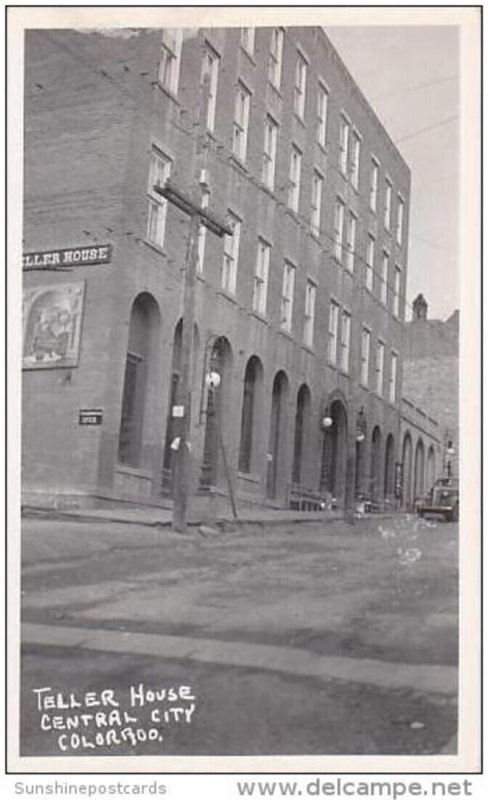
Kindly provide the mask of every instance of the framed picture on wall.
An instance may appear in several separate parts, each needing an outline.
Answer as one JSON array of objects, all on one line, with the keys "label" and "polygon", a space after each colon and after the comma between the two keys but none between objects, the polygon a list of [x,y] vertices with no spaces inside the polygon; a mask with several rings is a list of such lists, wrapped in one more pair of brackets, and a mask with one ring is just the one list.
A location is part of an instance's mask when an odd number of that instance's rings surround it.
[{"label": "framed picture on wall", "polygon": [[85,283],[79,282],[25,287],[23,291],[23,354],[22,363],[24,369],[73,367],[78,365]]}]

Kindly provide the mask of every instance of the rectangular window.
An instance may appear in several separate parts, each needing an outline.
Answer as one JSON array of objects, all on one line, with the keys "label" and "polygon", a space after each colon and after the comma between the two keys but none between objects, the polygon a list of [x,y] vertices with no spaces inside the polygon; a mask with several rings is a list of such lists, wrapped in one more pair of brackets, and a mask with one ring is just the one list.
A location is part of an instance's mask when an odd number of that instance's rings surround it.
[{"label": "rectangular window", "polygon": [[248,126],[249,121],[250,93],[243,84],[239,83],[237,89],[235,101],[235,110],[233,132],[233,152],[243,163],[246,159]]},{"label": "rectangular window", "polygon": [[395,317],[400,318],[400,303],[401,283],[402,271],[400,267],[396,264],[395,269],[394,283],[393,306],[393,313]]},{"label": "rectangular window", "polygon": [[319,235],[321,227],[321,210],[323,187],[323,177],[316,171],[314,171],[312,182],[311,214],[311,231],[317,236]]},{"label": "rectangular window", "polygon": [[396,241],[400,246],[403,242],[404,215],[405,209],[405,205],[403,200],[399,196],[398,200],[397,213],[396,239]]},{"label": "rectangular window", "polygon": [[207,46],[203,57],[202,74],[202,83],[207,83],[208,88],[207,107],[207,119],[206,121],[208,130],[213,131],[215,122],[218,76],[220,59],[214,51]]},{"label": "rectangular window", "polygon": [[315,312],[316,290],[316,285],[311,280],[307,280],[306,289],[305,307],[304,328],[304,343],[309,347],[313,347],[314,322]]},{"label": "rectangular window", "polygon": [[294,293],[295,267],[287,262],[285,263],[283,274],[283,278],[281,302],[281,328],[291,332],[292,326],[293,297]]},{"label": "rectangular window", "polygon": [[368,234],[367,246],[366,263],[366,287],[369,291],[373,291],[374,260],[375,248],[375,241],[374,237],[370,234]]},{"label": "rectangular window", "polygon": [[392,190],[392,186],[390,182],[386,180],[385,191],[385,196],[384,219],[384,225],[385,229],[389,231],[391,227],[391,208]]},{"label": "rectangular window", "polygon": [[363,327],[361,349],[361,384],[366,387],[369,385],[369,370],[370,350],[371,334],[369,330]]},{"label": "rectangular window", "polygon": [[294,111],[300,118],[304,118],[306,89],[307,67],[307,63],[303,56],[299,53],[297,53],[297,59],[295,73],[294,98]]},{"label": "rectangular window", "polygon": [[347,120],[343,117],[341,117],[340,124],[340,144],[339,163],[340,169],[343,175],[347,176],[348,156],[350,126]]},{"label": "rectangular window", "polygon": [[389,270],[389,255],[387,251],[383,251],[382,262],[381,277],[380,300],[386,307],[387,303],[388,274]]},{"label": "rectangular window", "polygon": [[262,170],[262,181],[271,191],[274,187],[276,159],[276,153],[277,135],[278,127],[276,122],[268,115],[264,125],[264,144]]},{"label": "rectangular window", "polygon": [[374,158],[371,163],[371,171],[370,194],[370,207],[372,211],[376,212],[377,208],[378,183],[379,167],[378,163]]},{"label": "rectangular window", "polygon": [[222,288],[232,294],[236,293],[237,267],[239,250],[240,232],[241,222],[234,214],[229,214],[228,224],[232,231],[232,236],[225,235],[224,240],[224,253],[222,275]]},{"label": "rectangular window", "polygon": [[[197,248],[197,274],[203,274],[204,259],[206,238],[207,229],[203,224],[199,225]],[[210,194],[209,190],[203,188],[201,198],[201,205],[202,209],[208,209]]]},{"label": "rectangular window", "polygon": [[334,256],[338,261],[342,261],[343,239],[344,218],[345,210],[344,203],[338,199],[335,204],[334,217]]},{"label": "rectangular window", "polygon": [[349,211],[346,240],[346,268],[352,273],[354,269],[354,263],[356,243],[356,238],[357,220],[353,213]]},{"label": "rectangular window", "polygon": [[271,35],[270,55],[269,59],[268,76],[270,81],[276,88],[280,89],[281,79],[282,63],[283,41],[284,32],[282,28],[274,28]]},{"label": "rectangular window", "polygon": [[385,347],[383,342],[379,341],[377,344],[376,353],[376,384],[375,389],[377,394],[382,395],[383,391],[384,358]]},{"label": "rectangular window", "polygon": [[331,301],[330,304],[329,314],[328,343],[328,360],[333,364],[335,364],[337,360],[337,342],[338,328],[339,306],[335,301]]},{"label": "rectangular window", "polygon": [[266,311],[268,281],[270,250],[270,246],[259,238],[258,243],[256,265],[256,269],[254,278],[252,306],[254,311],[264,315]]},{"label": "rectangular window", "polygon": [[162,153],[153,149],[151,156],[149,175],[148,191],[149,201],[147,234],[147,238],[159,246],[163,246],[164,239],[167,208],[167,200],[154,191],[154,185],[164,186],[170,175],[171,167],[171,161]]},{"label": "rectangular window", "polygon": [[178,90],[182,37],[183,29],[164,29],[162,37],[162,46],[158,77],[161,84],[167,89],[176,95]]},{"label": "rectangular window", "polygon": [[392,351],[391,358],[390,370],[389,385],[389,402],[394,404],[396,401],[396,387],[397,371],[398,357],[396,353]]},{"label": "rectangular window", "polygon": [[289,180],[288,203],[289,206],[293,211],[298,212],[299,204],[300,182],[301,170],[302,154],[296,146],[292,145]]},{"label": "rectangular window", "polygon": [[351,316],[349,312],[343,310],[342,314],[341,329],[341,345],[340,366],[343,371],[347,373],[349,370],[350,344],[351,336]]},{"label": "rectangular window", "polygon": [[352,139],[351,173],[351,182],[355,189],[359,189],[359,179],[360,157],[361,140],[359,136],[356,132],[353,132]]},{"label": "rectangular window", "polygon": [[324,147],[326,146],[327,113],[328,109],[328,93],[322,84],[319,84],[317,98],[317,142]]},{"label": "rectangular window", "polygon": [[244,48],[250,55],[254,55],[255,27],[248,27],[246,28],[241,28],[241,43]]}]

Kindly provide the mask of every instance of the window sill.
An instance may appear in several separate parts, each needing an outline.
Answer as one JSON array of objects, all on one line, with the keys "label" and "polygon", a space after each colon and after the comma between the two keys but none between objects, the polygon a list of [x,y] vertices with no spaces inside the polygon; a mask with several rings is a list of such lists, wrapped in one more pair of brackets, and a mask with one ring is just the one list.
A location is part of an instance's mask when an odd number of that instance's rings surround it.
[{"label": "window sill", "polygon": [[293,112],[294,117],[300,124],[305,130],[307,126],[305,121],[303,117],[296,111]]},{"label": "window sill", "polygon": [[291,331],[282,327],[281,326],[277,332],[277,333],[281,335],[285,338],[291,341],[293,341],[293,337]]},{"label": "window sill", "polygon": [[237,305],[237,300],[234,294],[230,293],[227,289],[221,288],[216,290],[216,294],[223,297],[224,298],[230,302],[235,305]]},{"label": "window sill", "polygon": [[240,49],[246,56],[252,64],[254,66],[256,66],[256,61],[252,53],[248,50],[246,48],[244,45],[240,44]]},{"label": "window sill", "polygon": [[320,236],[320,230],[319,232],[311,231],[313,230],[309,231],[309,236],[319,245],[321,245]]},{"label": "window sill", "polygon": [[168,254],[164,250],[162,246],[156,243],[145,237],[138,240],[141,241],[140,242],[151,249],[159,255],[165,257],[163,258],[168,258]]},{"label": "window sill", "polygon": [[141,477],[147,479],[152,479],[153,476],[150,470],[139,467],[132,466],[121,462],[118,462],[116,466],[116,472],[133,476],[137,477]]},{"label": "window sill", "polygon": [[325,145],[318,141],[316,141],[316,144],[317,146],[322,152],[325,157],[328,157],[328,151],[326,145]]},{"label": "window sill", "polygon": [[297,224],[301,224],[301,222],[297,211],[296,211],[289,206],[287,205],[285,211]]},{"label": "window sill", "polygon": [[277,87],[268,77],[268,84],[281,100],[283,100],[283,95],[279,87]]},{"label": "window sill", "polygon": [[157,80],[155,84],[159,90],[177,105],[180,105],[177,95],[174,94],[172,90],[165,86],[161,81]]},{"label": "window sill", "polygon": [[239,479],[257,484],[261,484],[261,477],[258,475],[252,473],[248,473],[238,470],[237,475]]},{"label": "window sill", "polygon": [[313,345],[310,345],[303,343],[300,346],[302,350],[303,350],[310,355],[315,356],[315,352],[313,348]]},{"label": "window sill", "polygon": [[268,325],[269,323],[268,319],[261,313],[257,311],[254,309],[250,310],[250,315],[255,318],[260,322],[264,324]]},{"label": "window sill", "polygon": [[234,163],[237,167],[245,173],[247,174],[249,173],[249,169],[246,165],[244,161],[236,154],[233,151],[229,156],[229,160]]}]

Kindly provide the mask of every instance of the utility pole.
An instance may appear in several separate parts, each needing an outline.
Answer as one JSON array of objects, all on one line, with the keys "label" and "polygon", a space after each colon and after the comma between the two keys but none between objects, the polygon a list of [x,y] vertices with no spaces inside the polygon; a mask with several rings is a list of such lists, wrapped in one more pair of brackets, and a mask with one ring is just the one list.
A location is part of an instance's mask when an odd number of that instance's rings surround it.
[{"label": "utility pole", "polygon": [[[194,196],[187,196],[169,181],[162,187],[154,185],[154,191],[164,197],[190,217],[184,272],[181,362],[181,377],[177,392],[177,405],[171,409],[171,414],[178,423],[176,427],[173,492],[173,517],[172,526],[174,531],[185,532],[187,527],[187,510],[190,487],[190,437],[193,367],[195,308],[195,289],[199,231],[202,224],[217,236],[231,235],[232,231],[207,210],[201,208],[201,198],[197,196],[197,189],[194,190]],[[205,75],[200,90],[196,143],[194,159],[195,163],[195,184],[199,186],[201,172],[205,165],[206,153],[207,110],[209,95],[209,77]]]}]

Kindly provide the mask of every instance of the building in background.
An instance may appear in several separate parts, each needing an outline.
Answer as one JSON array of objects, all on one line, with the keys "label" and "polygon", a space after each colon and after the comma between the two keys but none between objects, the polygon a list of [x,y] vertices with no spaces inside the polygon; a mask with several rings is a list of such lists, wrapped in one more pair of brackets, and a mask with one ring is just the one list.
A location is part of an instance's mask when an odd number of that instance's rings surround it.
[{"label": "building in background", "polygon": [[[25,56],[23,501],[49,503],[64,496],[81,504],[123,500],[157,504],[171,499],[174,422],[172,412],[181,370],[182,280],[189,227],[188,218],[153,189],[167,180],[227,222],[233,233],[222,240],[203,227],[199,233],[191,439],[194,495],[225,486],[218,432],[240,502],[300,505],[304,498],[334,496],[341,504],[359,496],[394,502],[402,452],[401,423],[410,177],[408,167],[321,28],[264,28],[90,31],[42,30],[26,32]],[[195,174],[199,111],[205,114],[205,168]],[[221,384],[209,392],[206,375],[218,371]],[[202,82],[208,88],[202,112]]]},{"label": "building in background", "polygon": [[405,324],[405,355],[403,392],[415,404],[420,406],[436,419],[438,424],[439,450],[439,462],[438,474],[444,477],[451,476],[457,478],[459,474],[459,313],[457,309],[446,321],[428,319],[428,305],[423,295],[419,294],[413,304],[413,319]]}]

